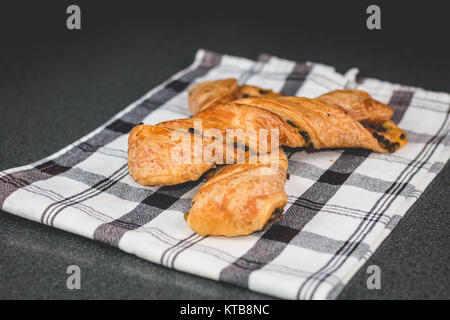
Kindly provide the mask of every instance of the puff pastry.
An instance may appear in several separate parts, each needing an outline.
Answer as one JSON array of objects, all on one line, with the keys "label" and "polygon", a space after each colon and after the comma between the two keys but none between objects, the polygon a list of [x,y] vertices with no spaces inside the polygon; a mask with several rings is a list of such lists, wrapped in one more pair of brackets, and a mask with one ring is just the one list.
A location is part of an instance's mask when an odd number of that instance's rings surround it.
[{"label": "puff pastry", "polygon": [[[293,147],[305,146],[309,149],[338,148],[363,148],[378,152],[393,152],[406,144],[406,133],[389,120],[383,121],[385,104],[374,104],[364,110],[357,103],[345,105],[345,108],[334,104],[327,104],[318,99],[312,99],[301,97],[278,97],[273,99],[251,98],[235,100],[233,103],[252,106],[269,111],[281,117],[284,121],[297,130],[297,133],[303,137],[305,145],[297,145]],[[346,96],[349,101],[352,97],[359,98],[359,94],[347,89]],[[372,122],[360,122],[351,115],[355,113],[360,118],[371,118]],[[210,116],[205,119],[214,119]],[[205,110],[207,112],[215,108]]]},{"label": "puff pastry", "polygon": [[[392,107],[375,100],[366,92],[357,90],[334,90],[314,99],[284,96],[267,89],[251,86],[239,86],[234,78],[200,83],[190,88],[188,102],[193,118],[168,121],[155,125],[137,125],[131,132],[129,138],[128,162],[130,174],[135,181],[144,185],[170,185],[198,179],[207,171],[229,160],[228,154],[216,153],[216,147],[232,148],[231,164],[219,167],[193,198],[191,211],[185,217],[189,226],[201,235],[221,235],[230,236],[245,235],[261,229],[280,216],[287,199],[284,189],[288,161],[280,145],[295,148],[304,147],[308,150],[317,150],[327,148],[362,148],[378,152],[393,152],[407,144],[406,133],[390,120],[393,114]],[[262,129],[274,130],[275,134],[263,136],[248,134]],[[228,136],[229,129],[243,133],[242,139]],[[263,154],[273,160],[268,163],[259,161]],[[187,146],[180,149],[181,140]],[[174,155],[179,159],[184,161],[174,161]]]},{"label": "puff pastry", "polygon": [[280,95],[271,90],[249,85],[245,85],[239,86],[236,79],[231,78],[229,79],[224,79],[213,81],[207,81],[196,84],[188,89],[188,104],[190,112],[194,115],[212,106],[221,104],[225,104],[239,98],[258,97],[275,97]]},{"label": "puff pastry", "polygon": [[211,106],[231,101],[238,98],[239,87],[236,79],[221,79],[223,80],[207,81],[196,84],[188,89],[188,101],[189,109],[194,115]]},{"label": "puff pastry", "polygon": [[224,166],[217,170],[214,176],[207,181],[199,190],[192,200],[192,207],[189,213],[184,216],[188,225],[200,235],[219,235],[230,236],[247,235],[255,231],[260,230],[280,217],[287,200],[287,196],[284,189],[288,161],[282,149],[280,149],[276,158],[271,159],[270,163],[264,163],[258,162],[250,164],[239,164]]},{"label": "puff pastry", "polygon": [[[248,153],[256,153],[271,152],[273,143],[294,148],[305,147],[309,150],[315,150],[327,148],[363,148],[378,152],[393,152],[406,144],[406,133],[395,125],[389,118],[392,114],[391,108],[370,98],[365,92],[351,90],[340,90],[331,92],[314,99],[295,97],[275,96],[271,98],[241,98],[225,104],[212,105],[197,114],[194,118],[166,121],[155,126],[141,125],[131,131],[129,139],[129,166],[131,176],[139,183],[146,185],[170,185],[198,179],[204,172],[214,167],[215,163],[208,162],[203,155],[214,152],[217,144],[233,145],[237,149],[232,159],[241,159]],[[192,148],[192,157],[200,160],[193,164],[172,163],[173,148],[179,144],[181,138],[175,140],[171,138],[175,129],[188,135],[213,139],[201,139],[201,154],[195,154]],[[230,163],[224,159],[225,155],[218,156],[214,154],[207,159],[216,159],[220,163]],[[260,136],[260,129],[276,130],[274,135]],[[231,140],[226,137],[229,129],[237,130]],[[239,131],[243,137],[238,141]],[[341,99],[343,104],[338,104]],[[198,129],[195,123],[199,123]],[[199,110],[204,108],[200,105]]]},{"label": "puff pastry", "polygon": [[[226,154],[218,155],[213,151],[218,150],[235,149],[235,144],[228,146],[225,140],[208,139],[192,130],[178,130],[176,124],[179,122],[173,121],[166,127],[140,124],[131,130],[128,140],[128,165],[130,176],[138,183],[147,186],[172,185],[199,179],[205,172],[215,166],[217,162],[226,163]],[[239,152],[232,152],[232,159],[228,162],[235,163],[240,162],[247,157],[249,151],[244,149]],[[204,121],[202,125],[211,124],[217,124],[213,121]],[[190,121],[181,123],[184,125]],[[195,146],[199,143],[199,147]]]}]

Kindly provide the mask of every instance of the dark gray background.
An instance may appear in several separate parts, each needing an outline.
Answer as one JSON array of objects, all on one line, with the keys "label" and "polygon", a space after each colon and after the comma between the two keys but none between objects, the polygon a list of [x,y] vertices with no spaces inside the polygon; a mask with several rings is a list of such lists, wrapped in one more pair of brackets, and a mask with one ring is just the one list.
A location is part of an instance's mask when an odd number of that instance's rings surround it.
[{"label": "dark gray background", "polygon": [[[176,72],[190,64],[197,49],[202,48],[252,58],[263,52],[298,61],[309,60],[334,65],[341,73],[354,66],[359,67],[362,75],[437,90],[450,91],[449,49],[444,45],[448,40],[449,23],[444,9],[429,0],[424,4],[377,2],[382,8],[382,30],[368,31],[365,27],[367,1],[326,2],[322,1],[292,3],[286,2],[258,3],[246,5],[241,2],[213,2],[165,3],[153,6],[135,1],[118,1],[114,5],[105,1],[77,1],[82,10],[82,31],[68,31],[65,27],[65,10],[69,2],[59,1],[41,1],[37,3],[17,2],[1,5],[0,18],[0,170],[29,163],[49,155],[93,130],[127,105]],[[1,212],[0,217],[0,299],[78,298],[253,299],[271,298],[228,284],[212,281],[172,270],[147,262],[108,246]],[[450,299],[450,214],[450,165],[446,166],[381,246],[350,282],[338,298],[344,299]],[[66,290],[66,267],[71,264],[80,265],[82,272],[82,290]],[[366,267],[372,264],[380,265],[382,273],[382,290],[366,289]]]}]

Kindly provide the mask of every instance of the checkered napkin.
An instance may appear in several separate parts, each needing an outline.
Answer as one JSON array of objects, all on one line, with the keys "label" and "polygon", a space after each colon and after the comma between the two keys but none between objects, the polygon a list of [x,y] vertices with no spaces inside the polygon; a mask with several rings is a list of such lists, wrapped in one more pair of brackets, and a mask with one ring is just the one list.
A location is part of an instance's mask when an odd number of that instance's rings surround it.
[{"label": "checkered napkin", "polygon": [[[96,130],[48,158],[29,165],[4,171],[0,175],[0,207],[7,212],[110,244],[149,261],[204,277],[228,282],[277,297],[292,299],[334,299],[349,280],[388,235],[445,164],[450,155],[449,122],[450,95],[371,79],[357,79],[354,68],[342,76],[331,67],[315,63],[296,63],[264,54],[256,61],[199,50],[192,65],[149,92]],[[393,154],[381,154],[363,150],[338,150],[309,153],[298,151],[289,153],[289,179],[285,186],[289,200],[282,220],[267,230],[236,238],[198,236],[186,224],[182,215],[189,210],[191,199],[204,181],[198,181],[167,187],[144,187],[132,181],[127,170],[127,139],[129,130],[140,121],[149,124],[190,116],[187,107],[187,88],[195,82],[235,77],[241,82],[272,89],[290,95],[313,97],[334,89],[353,88],[367,91],[376,99],[391,105],[395,110],[394,121],[407,131],[409,144]]]}]

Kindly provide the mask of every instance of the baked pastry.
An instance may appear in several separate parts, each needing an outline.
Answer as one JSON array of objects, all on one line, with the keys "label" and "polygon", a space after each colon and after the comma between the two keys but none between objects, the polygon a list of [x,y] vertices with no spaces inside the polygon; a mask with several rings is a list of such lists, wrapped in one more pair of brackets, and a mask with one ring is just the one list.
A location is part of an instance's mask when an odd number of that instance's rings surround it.
[{"label": "baked pastry", "polygon": [[229,79],[224,79],[213,81],[207,81],[196,84],[188,89],[188,103],[189,109],[193,115],[195,115],[209,107],[221,104],[225,104],[239,98],[258,97],[267,97],[269,98],[281,95],[269,90],[254,86],[246,85],[239,86],[236,79],[231,78]]},{"label": "baked pastry", "polygon": [[287,196],[284,189],[288,161],[282,149],[276,155],[271,154],[269,163],[258,162],[249,164],[237,164],[220,167],[215,173],[198,191],[192,201],[192,206],[189,213],[184,216],[188,225],[200,235],[216,235],[233,236],[246,235],[259,230],[279,219],[287,202]]},{"label": "baked pastry", "polygon": [[[251,86],[239,86],[234,78],[197,84],[189,90],[189,107],[195,118],[173,120],[154,125],[139,125],[131,131],[129,139],[128,162],[130,174],[136,182],[145,185],[170,185],[198,179],[206,172],[222,164],[227,164],[214,171],[213,175],[199,190],[193,199],[191,211],[185,217],[189,226],[201,235],[221,235],[230,236],[245,235],[261,229],[280,217],[287,200],[284,187],[288,162],[281,146],[304,147],[308,150],[317,150],[327,148],[362,148],[378,152],[393,152],[407,144],[406,133],[390,120],[393,114],[392,108],[371,98],[368,93],[357,90],[335,90],[314,99],[282,96],[273,91]],[[264,157],[272,161],[261,161]]]},{"label": "baked pastry", "polygon": [[193,115],[211,106],[232,101],[238,98],[239,87],[236,79],[221,79],[221,80],[201,82],[193,86],[188,89],[188,101],[189,109]]},{"label": "baked pastry", "polygon": [[[130,133],[128,141],[128,166],[130,175],[137,183],[148,186],[157,185],[170,185],[198,179],[202,174],[214,165],[203,162],[198,164],[186,161],[186,162],[175,163],[172,158],[172,150],[181,142],[183,138],[180,133],[180,139],[172,140],[171,137],[172,130],[157,126],[149,126],[141,124],[133,128]],[[191,155],[187,154],[190,158],[195,157],[194,153]],[[188,150],[194,152],[194,148]],[[180,154],[181,160],[184,154]],[[183,152],[182,148],[179,152]]]},{"label": "baked pastry", "polygon": [[[377,102],[361,91],[349,90],[340,90],[331,92],[314,99],[295,97],[275,96],[271,98],[241,98],[225,104],[212,105],[197,114],[194,118],[166,121],[155,126],[141,125],[131,131],[129,139],[129,167],[131,176],[139,183],[146,185],[170,185],[198,179],[203,173],[218,164],[231,163],[236,160],[245,158],[246,154],[264,154],[281,145],[295,148],[306,147],[309,151],[327,148],[362,148],[378,152],[393,152],[406,144],[406,133],[395,125],[389,118],[392,114],[392,109],[387,105]],[[173,163],[174,148],[179,146],[182,137],[190,135],[189,143],[197,136],[202,138],[194,153],[194,143],[183,150],[192,154],[191,160],[186,163]],[[217,154],[220,146],[233,146],[236,150],[229,154]],[[179,134],[177,139],[171,138],[175,133]],[[234,130],[232,135],[228,135],[230,130]],[[203,105],[196,106],[201,110]]]},{"label": "baked pastry", "polygon": [[[251,98],[236,100],[232,103],[252,106],[269,111],[281,117],[284,121],[297,130],[297,133],[303,137],[305,145],[297,145],[293,147],[304,146],[309,149],[340,148],[362,148],[378,152],[393,152],[406,144],[406,133],[389,120],[385,120],[385,105],[380,103],[373,103],[370,108],[363,109],[360,103],[346,104],[342,106],[324,103],[319,99],[312,99],[301,97],[279,97],[271,99]],[[353,98],[359,101],[359,92],[355,93],[351,90],[346,90],[345,95],[348,102]],[[370,122],[357,121],[352,115],[363,119],[370,118]],[[214,119],[215,117],[208,116],[204,119]],[[211,113],[214,107],[205,111]]]},{"label": "baked pastry", "polygon": [[356,120],[364,122],[377,122],[377,123],[386,121],[392,118],[393,114],[393,109],[389,106],[371,98],[371,97],[367,92],[359,90],[335,90],[318,96],[316,100],[341,108]]},{"label": "baked pastry", "polygon": [[282,96],[282,94],[275,93],[275,92],[269,89],[265,89],[255,86],[245,85],[241,85],[243,86],[240,86],[238,91],[237,98],[271,98],[275,97]]},{"label": "baked pastry", "polygon": [[[228,146],[225,141],[210,139],[198,134],[191,128],[184,130],[176,130],[177,121],[173,121],[166,127],[140,124],[131,130],[128,140],[128,166],[130,175],[137,183],[147,186],[172,185],[198,179],[208,170],[214,167],[216,163],[238,163],[247,157],[249,151],[244,149],[239,152],[233,152],[230,159],[226,159],[227,154],[216,154],[215,150],[235,150],[235,144]],[[207,128],[207,124],[218,124],[213,121],[202,121],[203,125]],[[190,123],[186,120],[183,124]]]}]

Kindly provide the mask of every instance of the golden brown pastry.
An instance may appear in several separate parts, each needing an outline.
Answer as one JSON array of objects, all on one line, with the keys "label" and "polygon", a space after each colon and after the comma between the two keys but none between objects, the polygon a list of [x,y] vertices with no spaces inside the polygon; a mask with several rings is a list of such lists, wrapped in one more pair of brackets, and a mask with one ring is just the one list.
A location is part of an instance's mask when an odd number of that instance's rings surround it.
[{"label": "golden brown pastry", "polygon": [[[200,235],[220,235],[231,236],[246,235],[261,229],[280,217],[287,200],[284,188],[288,161],[280,146],[305,147],[310,150],[328,148],[363,148],[379,152],[393,152],[406,144],[406,134],[391,121],[392,109],[387,105],[374,100],[366,92],[355,90],[338,90],[327,93],[314,99],[282,96],[269,90],[251,86],[239,86],[234,78],[197,84],[189,90],[189,106],[195,118],[166,121],[155,126],[139,125],[131,131],[129,139],[129,163],[130,175],[139,183],[145,185],[170,185],[198,179],[207,171],[219,164],[228,163],[217,171],[199,190],[193,199],[191,211],[185,217],[189,226]],[[275,130],[275,135],[259,135],[260,129]],[[264,162],[269,156],[272,161]],[[236,135],[229,135],[230,130]]]},{"label": "golden brown pastry", "polygon": [[[223,150],[230,149],[235,150],[234,145],[227,147],[226,143],[219,140],[203,138],[202,136],[198,136],[191,130],[175,130],[158,126],[146,125],[142,124],[133,128],[129,135],[128,144],[128,165],[130,176],[138,183],[147,186],[172,185],[194,180],[198,180],[205,172],[215,166],[216,163],[226,163],[226,154],[216,154],[215,150]],[[234,152],[229,162],[236,163],[245,159],[248,155],[248,151],[242,150],[239,152]],[[196,144],[200,146],[195,148]]]},{"label": "golden brown pastry", "polygon": [[238,98],[239,87],[236,79],[221,79],[223,80],[207,81],[196,84],[188,89],[188,101],[189,109],[193,115],[211,106],[229,102]]},{"label": "golden brown pastry", "polygon": [[390,120],[393,115],[393,111],[391,107],[372,98],[367,92],[358,90],[334,90],[317,97],[318,100],[341,108],[354,119],[360,121],[365,128],[369,131],[386,152],[393,152],[403,147],[407,142],[405,131],[401,130],[397,125]]},{"label": "golden brown pastry", "polygon": [[196,84],[188,89],[188,103],[189,109],[193,115],[195,115],[209,107],[221,104],[225,104],[239,98],[258,97],[266,97],[268,98],[280,96],[281,95],[270,90],[254,86],[246,85],[239,86],[236,79],[231,78],[229,79],[224,79],[213,81],[207,81]]},{"label": "golden brown pastry", "polygon": [[[291,147],[299,147],[304,146],[304,138],[299,134],[297,129],[292,127],[289,123],[281,118],[277,113],[261,108],[257,105],[242,103],[251,99],[261,100],[258,98],[248,98],[234,101],[225,105],[218,105],[208,108],[196,115],[195,119],[200,119],[204,121],[218,121],[229,124],[230,127],[244,131],[250,139],[246,143],[252,150],[256,150],[259,143],[269,148],[263,151],[270,152],[271,141],[269,132],[267,132],[267,141],[260,142],[260,138],[265,137],[263,134],[265,130],[278,130],[276,147],[283,145]],[[251,133],[258,133],[256,140],[252,139]],[[258,153],[263,153],[259,149]]]},{"label": "golden brown pastry", "polygon": [[239,87],[237,98],[269,98],[278,97],[282,95],[274,92],[274,91],[267,89],[262,88],[255,86],[245,85],[243,85]]},{"label": "golden brown pastry", "polygon": [[[180,134],[179,138],[172,142],[171,135],[173,130],[161,127],[142,124],[134,127],[130,133],[128,141],[128,166],[130,175],[137,183],[148,186],[161,185],[171,185],[193,180],[197,180],[202,174],[213,166],[213,163],[209,164],[205,162],[197,164],[188,161],[177,163],[172,159],[172,152],[177,145],[181,143],[184,134]],[[191,147],[192,155],[186,155],[191,159],[195,157],[192,147]],[[183,150],[179,150],[180,160],[183,156]]]},{"label": "golden brown pastry", "polygon": [[214,176],[207,181],[199,190],[192,200],[192,207],[189,213],[185,215],[187,223],[194,231],[203,236],[210,235],[236,236],[249,234],[262,229],[268,224],[281,217],[283,209],[287,202],[287,196],[284,189],[288,161],[282,149],[280,149],[278,154],[268,163],[257,162],[253,164],[239,164],[224,166],[217,170]]},{"label": "golden brown pastry", "polygon": [[[298,134],[302,135],[305,142],[304,146],[310,149],[337,148],[362,148],[378,152],[392,152],[403,146],[406,142],[406,138],[402,141],[395,139],[390,140],[390,137],[395,137],[406,136],[405,132],[397,127],[393,122],[384,125],[386,130],[383,134],[383,140],[379,139],[380,132],[371,129],[371,122],[361,122],[352,117],[352,106],[359,106],[356,104],[350,105],[348,113],[343,108],[333,104],[324,103],[317,99],[312,99],[301,97],[280,97],[271,99],[251,98],[235,100],[233,103],[257,107],[277,114],[287,123],[297,130]],[[382,117],[375,116],[371,116],[371,119],[376,119],[378,125],[373,128],[383,128],[384,121]],[[359,94],[353,94],[350,90],[347,94],[347,99],[354,97],[358,98]],[[384,107],[380,104],[371,110],[367,110],[366,113],[370,113]],[[370,117],[358,109],[359,117],[364,118]],[[300,147],[303,145],[297,145],[296,147]],[[387,130],[389,127],[389,135]]]},{"label": "golden brown pastry", "polygon": [[[378,152],[393,152],[407,144],[406,133],[386,118],[393,113],[389,106],[368,98],[366,94],[356,90],[340,90],[331,92],[316,99],[279,96],[268,98],[246,98],[235,100],[229,103],[213,105],[197,114],[195,118],[167,121],[157,125],[158,129],[153,126],[141,126],[131,132],[129,140],[129,164],[131,176],[139,183],[146,185],[169,185],[198,179],[203,173],[218,164],[229,163],[241,159],[247,154],[264,154],[279,146],[298,147],[306,147],[309,151],[327,148],[363,148]],[[171,136],[180,130],[184,130],[186,134],[196,135],[205,138],[201,143],[200,150],[196,149],[192,157],[198,160],[195,164],[172,163],[172,149],[179,145],[181,138],[173,140]],[[216,154],[219,144],[231,145],[237,149],[230,154]],[[261,129],[276,130],[272,136],[267,130],[264,136]],[[338,98],[342,99],[342,105],[338,105]],[[322,102],[331,99],[333,103]],[[230,129],[234,134],[229,137]]]},{"label": "golden brown pastry", "polygon": [[327,104],[333,105],[343,109],[346,112],[355,120],[369,122],[382,122],[391,119],[393,115],[393,111],[390,106],[377,101],[371,98],[371,97],[367,92],[358,90],[334,90],[317,97],[316,99]]}]

